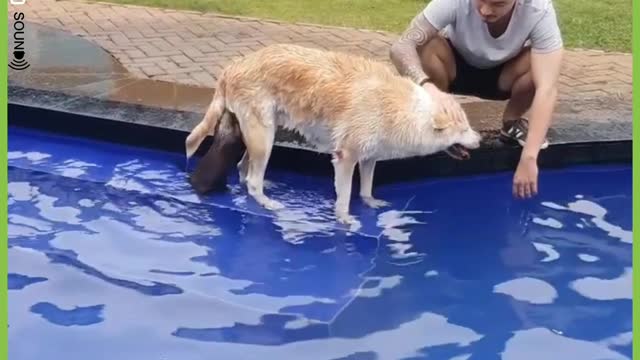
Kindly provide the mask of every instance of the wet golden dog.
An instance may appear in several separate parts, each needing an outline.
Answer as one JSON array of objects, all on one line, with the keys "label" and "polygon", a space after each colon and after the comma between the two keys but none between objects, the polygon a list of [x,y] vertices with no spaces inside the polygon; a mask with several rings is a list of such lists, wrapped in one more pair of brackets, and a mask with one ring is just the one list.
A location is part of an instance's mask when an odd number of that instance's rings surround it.
[{"label": "wet golden dog", "polygon": [[[452,157],[469,156],[466,150],[479,148],[481,136],[469,126],[466,116],[460,121],[454,121],[447,111],[440,111],[433,98],[422,88],[407,78],[401,77],[386,65],[359,56],[283,44],[266,47],[234,62],[220,74],[215,93],[203,119],[186,138],[186,158],[193,155],[207,135],[214,135],[214,148],[241,148],[233,144],[244,143],[246,150],[237,165],[242,183],[246,183],[249,194],[263,207],[273,210],[282,208],[282,204],[264,195],[264,176],[273,145],[276,131],[279,126],[297,131],[319,150],[333,153],[334,183],[336,193],[335,214],[340,223],[352,223],[355,219],[349,214],[349,208],[354,170],[358,163],[360,175],[360,197],[370,207],[380,207],[388,204],[384,201],[375,199],[371,192],[376,161],[427,155],[446,150]],[[205,173],[208,166],[219,166],[213,175],[199,184],[202,190],[219,180],[227,166],[210,160],[200,166],[200,173]],[[227,161],[228,156],[219,154],[216,161]],[[214,159],[217,150],[210,150],[209,158]],[[225,147],[215,143],[232,144]]]}]

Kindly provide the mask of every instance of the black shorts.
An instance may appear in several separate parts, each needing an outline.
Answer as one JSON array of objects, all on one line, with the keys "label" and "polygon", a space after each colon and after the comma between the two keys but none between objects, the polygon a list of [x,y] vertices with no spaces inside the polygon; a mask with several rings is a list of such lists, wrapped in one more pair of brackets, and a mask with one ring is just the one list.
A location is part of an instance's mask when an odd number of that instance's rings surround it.
[{"label": "black shorts", "polygon": [[501,91],[498,87],[498,80],[505,64],[498,65],[492,68],[484,69],[477,68],[467,63],[459,52],[454,47],[450,40],[446,39],[454,55],[456,66],[456,76],[449,88],[449,92],[461,95],[475,96],[481,98],[491,100],[505,100],[510,98],[510,92]]}]

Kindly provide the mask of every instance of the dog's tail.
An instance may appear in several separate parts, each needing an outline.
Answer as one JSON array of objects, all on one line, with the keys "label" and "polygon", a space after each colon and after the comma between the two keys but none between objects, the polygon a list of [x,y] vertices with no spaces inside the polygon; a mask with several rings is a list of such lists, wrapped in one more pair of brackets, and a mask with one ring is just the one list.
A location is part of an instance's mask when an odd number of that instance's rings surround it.
[{"label": "dog's tail", "polygon": [[226,107],[225,92],[223,81],[219,82],[212,100],[201,122],[195,127],[193,129],[187,137],[185,142],[185,146],[187,161],[195,153],[208,134],[214,135],[214,133],[221,118],[225,112]]}]

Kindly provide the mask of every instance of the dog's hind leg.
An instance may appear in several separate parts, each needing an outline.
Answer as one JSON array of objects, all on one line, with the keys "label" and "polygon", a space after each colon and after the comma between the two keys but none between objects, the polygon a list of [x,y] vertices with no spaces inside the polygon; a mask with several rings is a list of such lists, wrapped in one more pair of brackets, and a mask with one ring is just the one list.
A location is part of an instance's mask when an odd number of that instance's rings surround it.
[{"label": "dog's hind leg", "polygon": [[247,179],[249,167],[249,160],[248,151],[245,151],[240,161],[238,162],[237,167],[239,175],[239,180],[241,184],[245,184]]},{"label": "dog's hind leg", "polygon": [[360,187],[360,196],[365,204],[370,207],[375,208],[384,207],[390,205],[388,202],[374,198],[372,194],[373,181],[374,177],[374,171],[376,163],[376,160],[372,159],[368,159],[366,160],[361,160],[359,163]]},{"label": "dog's hind leg", "polygon": [[[268,162],[270,158],[275,136],[275,120],[273,115],[265,111],[262,119],[257,116],[260,112],[256,111],[248,111],[246,120],[240,123],[244,126],[243,133],[247,150],[245,154],[245,162],[248,161],[246,183],[249,194],[262,206],[270,210],[276,210],[285,207],[280,203],[271,199],[264,194],[264,178]],[[241,160],[239,164],[243,164]]]},{"label": "dog's hind leg", "polygon": [[336,195],[335,212],[338,221],[345,224],[352,224],[356,222],[355,218],[349,214],[349,207],[352,189],[353,175],[357,161],[349,151],[339,150],[334,153],[332,161],[334,168],[334,183]]}]

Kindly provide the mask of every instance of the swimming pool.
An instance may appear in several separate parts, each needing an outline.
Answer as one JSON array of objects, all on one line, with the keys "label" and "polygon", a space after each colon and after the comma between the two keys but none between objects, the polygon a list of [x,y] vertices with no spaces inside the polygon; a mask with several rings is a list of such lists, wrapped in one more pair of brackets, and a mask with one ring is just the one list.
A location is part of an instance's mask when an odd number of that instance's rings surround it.
[{"label": "swimming pool", "polygon": [[377,187],[373,194],[392,203],[391,208],[370,210],[354,200],[352,209],[363,225],[355,232],[335,224],[332,214],[332,180],[267,170],[268,193],[288,206],[283,211],[269,212],[255,205],[233,178],[231,193],[202,198],[195,197],[185,180],[184,159],[178,155],[12,128],[9,132],[9,353],[11,359],[385,359],[631,359],[631,166],[579,167],[541,173],[541,197],[520,202],[510,197],[511,173],[411,182]]}]

